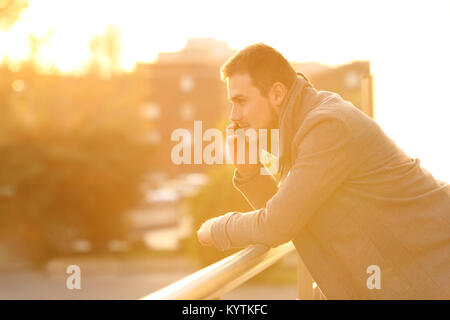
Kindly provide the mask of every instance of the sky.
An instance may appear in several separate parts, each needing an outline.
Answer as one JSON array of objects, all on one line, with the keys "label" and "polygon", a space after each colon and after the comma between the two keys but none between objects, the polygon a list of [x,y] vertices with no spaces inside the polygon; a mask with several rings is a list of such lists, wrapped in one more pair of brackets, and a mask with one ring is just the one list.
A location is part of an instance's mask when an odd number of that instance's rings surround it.
[{"label": "sky", "polygon": [[123,45],[122,67],[130,70],[138,60],[152,62],[160,51],[175,51],[183,48],[188,38],[214,38],[227,42],[233,49],[240,49],[252,43],[261,42],[271,45],[292,61],[315,61],[332,65],[350,62],[356,60],[370,60],[374,80],[375,118],[382,128],[404,150],[412,157],[421,159],[421,165],[437,178],[450,182],[450,76],[450,0],[403,1],[399,0],[358,1],[334,0],[299,1],[210,1],[92,0],[31,0],[29,7],[12,29],[5,33],[0,32],[0,62],[6,55],[15,60],[25,59],[28,53],[27,35],[31,33],[39,37],[47,37],[49,42],[43,47],[41,63],[45,66],[56,65],[61,71],[70,72],[84,68],[89,54],[89,39],[94,35],[102,33],[108,25],[114,24],[121,30]]}]

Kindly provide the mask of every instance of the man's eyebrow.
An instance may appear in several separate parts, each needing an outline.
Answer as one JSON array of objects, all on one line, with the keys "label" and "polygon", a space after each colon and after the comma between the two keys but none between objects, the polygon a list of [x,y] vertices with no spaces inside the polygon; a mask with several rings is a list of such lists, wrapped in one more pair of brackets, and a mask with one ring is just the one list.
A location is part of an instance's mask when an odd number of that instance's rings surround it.
[{"label": "man's eyebrow", "polygon": [[238,94],[234,96],[229,99],[229,101],[233,101],[239,99],[245,98],[245,96],[241,94]]}]

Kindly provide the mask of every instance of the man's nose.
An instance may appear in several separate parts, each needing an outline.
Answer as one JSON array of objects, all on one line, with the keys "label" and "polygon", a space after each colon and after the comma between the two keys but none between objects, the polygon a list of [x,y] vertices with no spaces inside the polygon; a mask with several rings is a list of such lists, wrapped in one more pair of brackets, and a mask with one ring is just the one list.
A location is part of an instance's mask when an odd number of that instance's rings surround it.
[{"label": "man's nose", "polygon": [[234,122],[239,122],[241,119],[241,115],[238,109],[234,106],[233,105],[230,115],[230,120]]}]

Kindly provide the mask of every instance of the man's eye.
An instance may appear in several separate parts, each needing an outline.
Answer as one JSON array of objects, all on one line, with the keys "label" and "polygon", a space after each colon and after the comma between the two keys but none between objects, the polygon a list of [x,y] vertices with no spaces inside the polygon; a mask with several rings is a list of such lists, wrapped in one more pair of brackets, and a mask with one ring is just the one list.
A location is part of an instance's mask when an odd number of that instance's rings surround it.
[{"label": "man's eye", "polygon": [[239,106],[243,105],[246,101],[245,99],[235,99],[232,103],[231,101],[231,105],[235,105]]}]

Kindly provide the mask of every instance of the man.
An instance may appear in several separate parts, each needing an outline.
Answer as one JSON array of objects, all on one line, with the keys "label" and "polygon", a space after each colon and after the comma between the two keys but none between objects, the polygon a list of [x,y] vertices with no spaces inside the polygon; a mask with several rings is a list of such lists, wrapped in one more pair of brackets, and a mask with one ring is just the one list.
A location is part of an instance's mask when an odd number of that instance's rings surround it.
[{"label": "man", "polygon": [[[268,45],[258,44],[247,47],[233,56],[221,69],[223,79],[227,81],[229,99],[232,103],[231,120],[243,129],[280,128],[280,154],[281,182],[278,186],[273,176],[260,174],[260,164],[238,164],[232,181],[256,210],[247,213],[232,212],[206,221],[197,232],[199,240],[204,246],[213,245],[220,250],[258,244],[274,247],[292,240],[299,254],[324,295],[329,299],[450,299],[450,185],[434,179],[432,175],[420,166],[419,159],[411,159],[390,139],[372,119],[335,93],[315,90],[306,78],[298,76],[292,67],[282,55]],[[367,284],[367,269],[375,265],[381,272],[381,288],[369,288]]]}]

